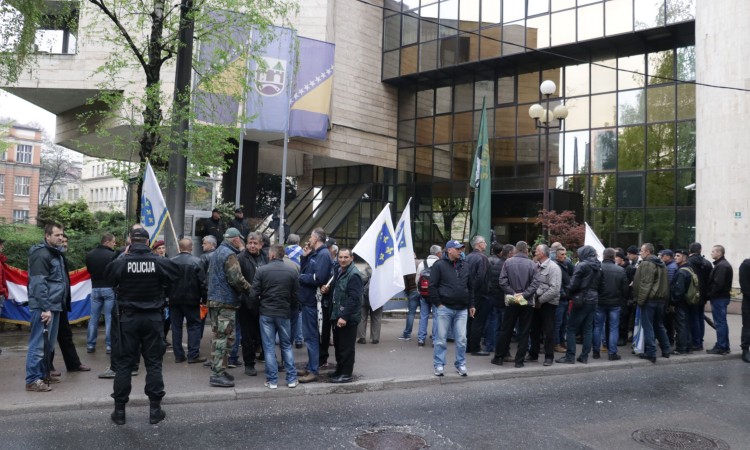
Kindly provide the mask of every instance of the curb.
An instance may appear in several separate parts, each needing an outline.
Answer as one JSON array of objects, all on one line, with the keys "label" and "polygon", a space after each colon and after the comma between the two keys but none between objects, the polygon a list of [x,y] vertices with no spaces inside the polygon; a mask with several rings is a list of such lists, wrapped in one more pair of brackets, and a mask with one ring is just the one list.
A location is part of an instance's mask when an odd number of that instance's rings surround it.
[{"label": "curb", "polygon": [[[447,384],[487,381],[499,381],[533,377],[566,376],[577,374],[603,372],[618,370],[634,370],[655,366],[648,361],[630,358],[614,362],[607,361],[588,364],[577,363],[572,365],[557,364],[543,368],[540,363],[527,363],[524,368],[516,369],[509,364],[508,367],[472,372],[465,378],[456,374],[439,377],[432,375],[386,378],[356,381],[350,384],[337,384],[323,383],[301,384],[293,389],[288,388],[282,383],[276,391],[265,388],[238,388],[222,389],[216,388],[204,391],[172,394],[164,397],[163,405],[170,405],[269,398],[292,397],[308,395],[351,394],[379,391],[418,388]],[[96,398],[84,397],[71,401],[47,402],[36,404],[0,405],[0,417],[28,413],[76,411],[109,408],[113,405],[113,400],[109,396]],[[719,360],[741,359],[741,354],[717,355],[699,355],[658,358],[658,366],[713,362]],[[130,396],[129,406],[146,406],[150,403],[144,394]]]}]

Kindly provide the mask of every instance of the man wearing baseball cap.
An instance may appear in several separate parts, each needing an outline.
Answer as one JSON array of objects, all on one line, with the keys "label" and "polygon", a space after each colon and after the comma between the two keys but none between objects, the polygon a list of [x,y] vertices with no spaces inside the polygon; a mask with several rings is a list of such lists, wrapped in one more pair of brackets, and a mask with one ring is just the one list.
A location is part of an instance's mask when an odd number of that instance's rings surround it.
[{"label": "man wearing baseball cap", "polygon": [[454,336],[456,349],[455,369],[460,376],[468,376],[465,359],[466,347],[466,327],[468,316],[474,317],[474,294],[469,278],[469,268],[462,256],[464,244],[456,240],[451,240],[446,243],[443,258],[434,263],[432,267],[429,281],[429,295],[430,303],[437,308],[437,319],[438,326],[437,336],[434,342],[433,362],[435,376],[444,376],[444,367],[446,363],[447,339],[448,332],[452,328]]}]

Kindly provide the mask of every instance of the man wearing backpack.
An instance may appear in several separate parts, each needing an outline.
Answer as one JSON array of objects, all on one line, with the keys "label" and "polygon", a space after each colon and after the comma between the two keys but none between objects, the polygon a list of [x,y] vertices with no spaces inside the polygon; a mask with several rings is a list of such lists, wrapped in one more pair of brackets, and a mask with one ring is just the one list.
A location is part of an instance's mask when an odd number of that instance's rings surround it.
[{"label": "man wearing backpack", "polygon": [[432,336],[437,336],[437,316],[435,307],[430,305],[429,300],[429,284],[430,272],[432,265],[442,257],[442,248],[438,245],[432,245],[430,248],[430,255],[423,261],[419,263],[416,273],[416,278],[417,288],[420,295],[420,318],[418,330],[418,346],[422,348],[425,344],[427,336],[427,329],[430,313],[432,308],[433,317]]},{"label": "man wearing backpack", "polygon": [[700,303],[700,294],[698,290],[698,283],[697,276],[690,267],[687,260],[688,256],[684,250],[676,250],[674,258],[678,268],[671,285],[671,303],[675,308],[675,316],[676,350],[671,353],[675,355],[692,353],[690,334],[690,328],[688,322],[689,307]]}]

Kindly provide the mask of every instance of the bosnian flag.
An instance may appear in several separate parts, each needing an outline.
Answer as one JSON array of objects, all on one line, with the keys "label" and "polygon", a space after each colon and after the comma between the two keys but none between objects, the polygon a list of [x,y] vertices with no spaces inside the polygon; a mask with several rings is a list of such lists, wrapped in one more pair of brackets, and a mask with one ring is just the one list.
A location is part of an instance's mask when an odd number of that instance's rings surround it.
[{"label": "bosnian flag", "polygon": [[416,269],[411,230],[410,207],[411,198],[410,198],[403,211],[395,230],[398,251],[399,253],[402,273],[403,275],[416,274]]},{"label": "bosnian flag", "polygon": [[[4,303],[0,317],[0,321],[11,323],[28,325],[30,320],[30,312],[27,305],[28,301],[27,287],[28,283],[28,272],[5,264],[3,266],[6,275],[9,297]],[[68,314],[70,323],[75,323],[88,319],[90,315],[90,296],[92,288],[90,277],[86,267],[69,273],[71,285],[72,311]]]}]

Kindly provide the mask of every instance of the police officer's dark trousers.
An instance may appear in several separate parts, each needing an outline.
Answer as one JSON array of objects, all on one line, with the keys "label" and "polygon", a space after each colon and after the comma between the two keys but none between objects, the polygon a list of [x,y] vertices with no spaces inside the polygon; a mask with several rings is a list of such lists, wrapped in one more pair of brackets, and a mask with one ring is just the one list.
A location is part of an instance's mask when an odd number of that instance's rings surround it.
[{"label": "police officer's dark trousers", "polygon": [[151,401],[160,401],[165,394],[162,373],[162,366],[163,356],[166,350],[164,339],[163,317],[161,312],[157,310],[151,311],[125,310],[117,313],[117,305],[113,311],[111,336],[112,344],[111,368],[115,373],[113,392],[112,396],[116,403],[127,403],[131,389],[131,370],[136,366],[141,355],[144,361],[147,373],[144,392]]}]

